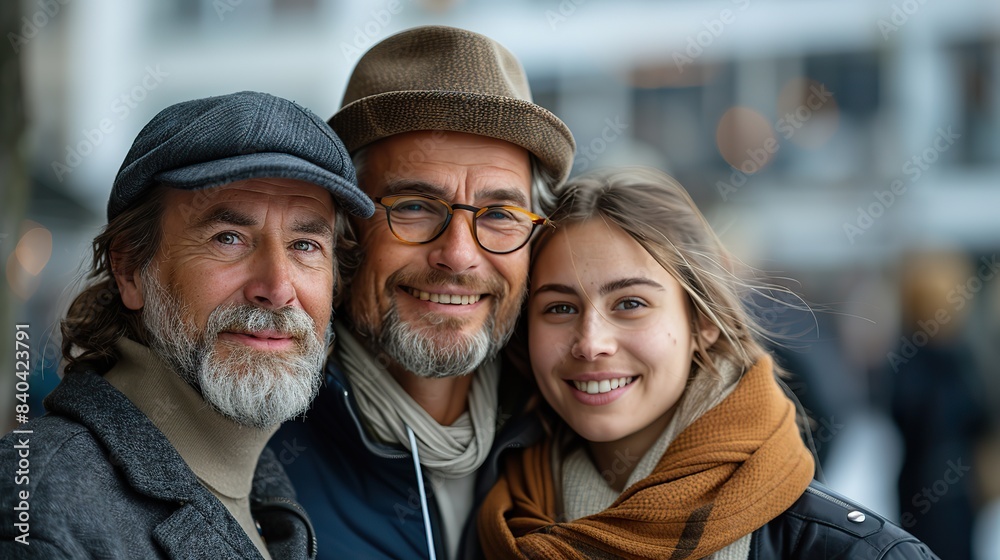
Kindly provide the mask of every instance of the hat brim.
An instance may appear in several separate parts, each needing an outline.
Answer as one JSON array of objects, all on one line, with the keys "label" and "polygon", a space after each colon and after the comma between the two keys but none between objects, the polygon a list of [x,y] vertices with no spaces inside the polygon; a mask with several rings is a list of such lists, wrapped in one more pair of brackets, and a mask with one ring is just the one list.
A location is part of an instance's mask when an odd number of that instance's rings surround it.
[{"label": "hat brim", "polygon": [[569,128],[551,112],[536,104],[511,97],[463,92],[437,91],[397,91],[378,94],[359,99],[345,106],[328,121],[351,153],[371,143],[392,135],[421,130],[442,130],[475,134],[502,140],[521,146],[536,156],[543,168],[560,183],[568,177],[572,166],[575,149],[575,144]]},{"label": "hat brim", "polygon": [[366,218],[374,213],[374,203],[355,184],[308,161],[285,153],[252,153],[192,165],[158,173],[153,177],[157,182],[171,188],[186,190],[197,190],[220,186],[243,180],[259,178],[279,178],[299,180],[314,184],[329,191],[337,204],[353,215]]}]

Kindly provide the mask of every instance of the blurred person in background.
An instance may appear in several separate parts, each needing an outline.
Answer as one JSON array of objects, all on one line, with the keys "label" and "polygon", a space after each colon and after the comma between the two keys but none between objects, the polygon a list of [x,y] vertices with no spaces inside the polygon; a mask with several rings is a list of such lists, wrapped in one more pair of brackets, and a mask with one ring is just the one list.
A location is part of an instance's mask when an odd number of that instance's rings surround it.
[{"label": "blurred person in background", "polygon": [[436,25],[403,31],[376,44],[360,59],[349,80],[341,108],[329,121],[354,157],[360,185],[385,213],[351,222],[358,249],[342,272],[348,282],[336,324],[337,343],[326,368],[326,383],[304,421],[288,423],[271,440],[317,528],[321,558],[474,558],[479,550],[472,513],[496,478],[501,453],[530,444],[541,433],[530,419],[518,418],[527,386],[496,357],[512,330],[526,292],[529,236],[546,221],[531,211],[541,197],[570,173],[575,143],[564,122],[533,102],[521,64],[507,49],[481,34]]},{"label": "blurred person in background", "polygon": [[897,480],[901,524],[929,545],[944,558],[961,560],[972,559],[972,533],[979,500],[976,473],[971,471],[976,461],[976,444],[987,428],[988,422],[973,349],[964,334],[976,293],[999,272],[991,261],[971,262],[965,253],[953,251],[929,251],[909,254],[903,259],[900,270],[901,330],[899,344],[888,352],[886,374],[891,381],[891,412],[904,441],[903,463]]},{"label": "blurred person in background", "polygon": [[886,519],[814,481],[814,457],[801,438],[794,405],[777,382],[782,373],[760,342],[762,331],[744,305],[745,292],[757,288],[740,271],[686,191],[673,178],[655,170],[641,168],[596,172],[571,179],[561,190],[550,217],[557,227],[539,237],[533,247],[530,295],[519,332],[527,340],[531,371],[545,402],[536,410],[550,430],[545,441],[507,457],[504,471],[479,512],[481,540],[488,558],[709,558],[724,559],[832,558],[937,559],[923,543]]},{"label": "blurred person in background", "polygon": [[176,104],[163,110],[141,130],[115,179],[108,204],[108,224],[93,242],[94,259],[84,291],[74,300],[62,324],[65,376],[44,402],[48,413],[0,439],[0,468],[11,475],[0,480],[0,556],[7,558],[310,558],[315,556],[315,535],[278,460],[264,445],[280,423],[304,412],[318,389],[329,342],[332,301],[337,281],[337,243],[348,213],[367,218],[375,208],[359,188],[345,146],[321,119],[292,102],[262,93],[243,92]]},{"label": "blurred person in background", "polygon": [[769,290],[758,294],[752,294],[750,308],[768,336],[763,342],[779,367],[790,374],[787,385],[807,413],[812,434],[812,443],[821,466],[825,465],[833,447],[832,442],[837,433],[858,408],[863,397],[853,376],[843,375],[848,369],[831,333],[836,328],[829,314],[805,306],[793,297],[780,291]]}]

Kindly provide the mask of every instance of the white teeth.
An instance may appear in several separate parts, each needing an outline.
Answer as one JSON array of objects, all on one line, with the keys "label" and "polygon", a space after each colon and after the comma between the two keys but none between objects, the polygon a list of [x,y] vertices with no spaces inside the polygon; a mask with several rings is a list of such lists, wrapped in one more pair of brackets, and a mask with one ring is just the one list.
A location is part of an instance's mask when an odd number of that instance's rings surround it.
[{"label": "white teeth", "polygon": [[445,294],[430,293],[410,288],[408,290],[411,295],[424,301],[429,301],[437,303],[456,305],[467,305],[476,303],[481,299],[481,295],[467,295]]},{"label": "white teeth", "polygon": [[621,377],[623,378],[609,379],[598,381],[572,381],[577,390],[591,394],[599,394],[606,393],[618,388],[626,386],[634,380],[634,377]]}]

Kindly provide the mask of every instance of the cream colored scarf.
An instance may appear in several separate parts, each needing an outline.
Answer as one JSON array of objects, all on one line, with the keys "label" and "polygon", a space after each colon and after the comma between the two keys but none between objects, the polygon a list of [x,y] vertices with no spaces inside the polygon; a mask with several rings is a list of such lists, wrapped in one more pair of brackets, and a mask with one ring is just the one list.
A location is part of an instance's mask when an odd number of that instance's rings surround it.
[{"label": "cream colored scarf", "polygon": [[450,426],[441,426],[400,386],[384,366],[380,365],[347,328],[340,323],[335,323],[338,360],[355,392],[355,397],[364,425],[376,438],[386,443],[398,444],[410,451],[407,425],[414,431],[421,463],[433,473],[445,478],[460,478],[475,472],[485,461],[492,445],[496,428],[498,396],[499,364],[494,360],[482,365],[475,372],[468,398],[468,411],[464,413]]}]

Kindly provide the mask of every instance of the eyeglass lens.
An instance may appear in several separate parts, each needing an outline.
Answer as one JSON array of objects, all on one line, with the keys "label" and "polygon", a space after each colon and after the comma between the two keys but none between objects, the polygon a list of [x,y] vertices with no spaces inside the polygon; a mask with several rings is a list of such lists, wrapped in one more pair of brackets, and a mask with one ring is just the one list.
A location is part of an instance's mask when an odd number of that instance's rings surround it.
[{"label": "eyeglass lens", "polygon": [[[389,224],[395,234],[406,241],[414,243],[424,243],[436,237],[442,230],[448,221],[448,206],[442,201],[417,197],[397,199],[389,208]],[[480,210],[473,219],[476,236],[480,244],[489,251],[507,251],[518,247],[529,237],[534,225],[530,216],[524,212],[503,207],[493,207]]]}]

